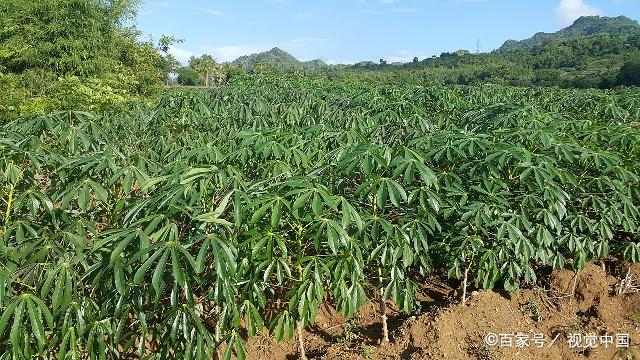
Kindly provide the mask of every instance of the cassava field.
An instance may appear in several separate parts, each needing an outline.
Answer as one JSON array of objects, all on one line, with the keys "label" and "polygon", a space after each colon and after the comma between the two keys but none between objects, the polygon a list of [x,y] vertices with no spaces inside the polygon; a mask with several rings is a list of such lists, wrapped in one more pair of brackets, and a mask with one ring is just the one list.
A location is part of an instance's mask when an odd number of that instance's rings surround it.
[{"label": "cassava field", "polygon": [[[65,112],[32,116],[8,123],[0,129],[0,359],[167,359],[258,358],[256,338],[271,346],[274,338],[294,350],[263,355],[276,358],[310,357],[442,358],[415,345],[419,335],[428,338],[437,327],[399,325],[400,319],[419,323],[427,310],[424,299],[435,279],[457,290],[447,296],[461,306],[503,306],[511,300],[481,289],[494,289],[508,298],[547,291],[539,302],[522,304],[533,320],[545,308],[554,309],[548,274],[579,307],[588,287],[598,275],[605,285],[603,298],[626,295],[635,285],[628,264],[640,261],[640,90],[593,90],[527,89],[492,85],[461,87],[381,86],[247,75],[212,90],[171,90],[150,104],[129,102],[107,113]],[[329,313],[346,319],[334,341],[360,345],[350,352],[314,348],[310,341]],[[481,359],[504,359],[483,346],[481,337],[463,356]],[[376,317],[364,338],[350,324],[364,313]],[[598,304],[575,311],[592,316]],[[549,338],[558,333],[551,325],[542,330]],[[635,312],[626,320],[640,322],[640,308]],[[506,310],[495,315],[513,319]],[[414,331],[409,341],[402,329]],[[512,331],[529,331],[526,324]]]}]

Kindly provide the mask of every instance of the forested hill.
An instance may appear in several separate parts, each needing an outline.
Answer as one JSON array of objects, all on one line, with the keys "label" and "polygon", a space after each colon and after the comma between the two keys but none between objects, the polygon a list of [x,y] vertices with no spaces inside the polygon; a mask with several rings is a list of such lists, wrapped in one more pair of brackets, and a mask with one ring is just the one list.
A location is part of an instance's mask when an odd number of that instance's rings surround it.
[{"label": "forested hill", "polygon": [[528,39],[520,41],[509,40],[500,48],[492,52],[475,54],[463,49],[404,64],[400,66],[388,64],[382,58],[379,64],[371,62],[362,62],[350,67],[346,75],[338,74],[338,77],[349,77],[363,80],[425,84],[430,83],[467,85],[472,84],[496,83],[520,86],[551,86],[589,88],[597,87],[608,88],[624,85],[640,85],[638,70],[640,66],[640,23],[624,16],[616,17],[606,17],[592,16],[579,18],[571,26],[554,33],[539,33]]},{"label": "forested hill", "polygon": [[[539,33],[528,39],[519,41],[509,40],[501,48],[485,53],[475,53],[462,49],[423,59],[416,58],[410,63],[389,63],[383,58],[379,62],[363,61],[353,65],[328,65],[321,60],[301,61],[285,51],[276,47],[268,51],[240,57],[231,63],[226,63],[218,79],[227,79],[241,73],[268,71],[295,73],[299,70],[336,80],[353,80],[382,83],[441,84],[445,85],[452,84],[467,85],[493,83],[517,86],[553,86],[583,88],[610,88],[620,86],[640,86],[640,23],[624,16],[614,17],[589,16],[579,18],[570,26],[553,33]],[[191,65],[179,70],[178,83],[185,85],[197,85],[203,73]],[[186,75],[189,70],[192,74],[189,81]]]},{"label": "forested hill", "polygon": [[248,70],[252,70],[256,64],[261,64],[273,67],[280,70],[286,70],[298,68],[306,70],[320,70],[328,67],[328,65],[321,60],[313,60],[305,62],[300,61],[293,56],[279,48],[276,47],[268,51],[260,53],[243,56],[233,61],[231,64],[235,66],[242,66]]},{"label": "forested hill", "polygon": [[536,34],[532,37],[521,41],[508,40],[497,50],[501,52],[525,49],[529,50],[541,46],[546,43],[573,39],[581,37],[597,35],[627,36],[640,35],[640,23],[624,16],[614,17],[586,16],[578,19],[570,26],[553,33],[547,33],[541,32]]}]

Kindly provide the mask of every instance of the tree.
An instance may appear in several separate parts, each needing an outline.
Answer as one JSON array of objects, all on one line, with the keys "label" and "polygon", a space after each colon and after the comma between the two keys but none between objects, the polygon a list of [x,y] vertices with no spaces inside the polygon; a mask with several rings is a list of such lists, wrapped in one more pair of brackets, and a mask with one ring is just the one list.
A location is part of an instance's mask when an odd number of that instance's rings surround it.
[{"label": "tree", "polygon": [[414,57],[413,59],[413,63],[415,64],[419,62],[419,61],[418,57]]},{"label": "tree", "polygon": [[157,45],[157,49],[163,56],[160,66],[166,75],[166,82],[168,86],[171,73],[177,72],[180,67],[180,62],[169,52],[171,48],[174,44],[178,44],[184,42],[184,39],[179,39],[172,36],[162,35],[159,40]]},{"label": "tree", "polygon": [[180,39],[173,36],[162,35],[159,40],[157,46],[159,51],[160,51],[164,54],[168,54],[171,47],[175,44],[179,44],[184,42],[184,39]]},{"label": "tree", "polygon": [[178,73],[177,82],[179,85],[190,86],[198,86],[203,84],[202,80],[198,72],[193,69],[189,67],[183,67],[178,69]]},{"label": "tree", "polygon": [[617,76],[616,85],[621,86],[640,86],[640,59],[633,59],[626,62],[621,68]]},{"label": "tree", "polygon": [[170,79],[170,75],[174,73],[177,73],[180,68],[181,68],[180,63],[172,54],[167,54],[163,59],[163,65],[162,67],[164,71],[166,78],[167,83],[168,85]]},{"label": "tree", "polygon": [[158,91],[166,76],[163,70],[174,62],[168,56],[165,60],[152,41],[142,42],[138,40],[140,34],[131,25],[140,0],[40,0],[36,1],[2,0],[0,4],[0,66],[2,87],[11,96],[0,96],[0,109],[9,109],[9,111],[0,111],[0,121],[36,112],[62,110],[108,109],[131,96],[148,96]]},{"label": "tree", "polygon": [[208,54],[204,54],[199,57],[192,56],[189,61],[189,66],[200,74],[204,78],[205,86],[208,87],[209,85],[210,74],[216,69],[216,64],[214,58]]},{"label": "tree", "polygon": [[36,1],[4,0],[0,10],[0,66],[12,73],[20,73],[29,69],[44,69],[59,74],[67,74],[79,76],[94,76],[114,71],[118,64],[118,43],[124,39],[136,43],[136,33],[124,25],[134,16],[138,4],[138,0],[113,0],[109,1],[87,0],[42,0]]}]

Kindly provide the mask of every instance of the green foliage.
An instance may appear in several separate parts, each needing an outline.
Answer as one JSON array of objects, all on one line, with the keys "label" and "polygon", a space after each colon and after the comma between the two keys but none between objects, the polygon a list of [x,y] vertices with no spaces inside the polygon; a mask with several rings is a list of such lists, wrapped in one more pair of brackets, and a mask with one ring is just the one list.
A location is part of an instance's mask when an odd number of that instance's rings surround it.
[{"label": "green foliage", "polygon": [[623,65],[618,74],[616,81],[616,85],[633,86],[640,86],[640,59],[636,58],[628,61]]},{"label": "green foliage", "polygon": [[198,73],[203,80],[204,84],[208,87],[210,83],[217,84],[221,84],[225,79],[224,73],[223,73],[221,68],[217,65],[214,59],[210,54],[204,54],[199,57],[192,56],[189,61],[188,68]]},{"label": "green foliage", "polygon": [[552,86],[582,88],[610,88],[619,84],[615,79],[618,74],[618,70],[627,60],[640,57],[640,26],[636,21],[623,17],[614,18],[600,17],[582,17],[569,27],[552,34],[539,33],[531,38],[518,42],[509,40],[499,49],[489,53],[471,54],[466,50],[460,50],[412,63],[389,65],[385,63],[361,62],[349,68],[334,68],[326,74],[333,79],[369,81],[391,84],[456,84],[463,85],[493,83],[520,86]]},{"label": "green foliage", "polygon": [[[57,77],[46,71],[29,70],[20,75],[8,74],[0,76],[0,87],[12,90],[0,93],[0,124],[27,114],[74,109],[82,109],[98,111],[113,109],[117,104],[135,96],[139,79],[129,76],[112,76],[105,78],[80,78],[76,76]],[[122,89],[129,81],[130,89]]]},{"label": "green foliage", "polygon": [[586,263],[611,255],[640,262],[639,95],[633,88],[609,91],[512,88],[494,85],[467,87],[355,84],[266,76],[236,76],[230,83],[204,91],[170,91],[151,106],[127,102],[111,113],[70,111],[28,116],[0,128],[0,357],[210,359],[219,348],[225,359],[245,357],[244,338],[268,329],[276,339],[293,338],[297,324],[312,325],[322,302],[329,301],[348,318],[380,290],[406,313],[413,312],[415,280],[437,270],[459,279],[468,268],[470,279],[482,287],[512,290],[537,280],[539,266],[583,268]]},{"label": "green foliage", "polygon": [[[270,76],[316,77],[350,82],[361,81],[387,84],[444,85],[473,85],[489,83],[518,86],[537,86],[575,88],[611,88],[622,84],[617,81],[618,70],[627,60],[640,57],[640,24],[625,17],[612,18],[603,17],[582,17],[571,26],[551,34],[540,33],[521,42],[509,41],[498,50],[489,53],[471,54],[467,49],[443,53],[438,57],[427,58],[421,61],[415,57],[411,63],[389,63],[381,58],[379,62],[363,61],[353,65],[328,65],[320,60],[302,62],[279,48],[256,54],[241,57],[226,66],[216,82],[220,83],[245,69],[255,74]],[[194,58],[195,63],[191,67],[206,77],[206,71],[195,65],[199,60]]]},{"label": "green foliage", "polygon": [[[132,18],[138,3],[134,0],[99,1],[95,0],[54,0],[30,1],[6,0],[0,7],[0,82],[3,90],[0,99],[0,123],[32,112],[73,109],[98,110],[112,107],[120,101],[137,96],[148,96],[156,94],[170,69],[171,60],[168,56],[163,57],[151,43],[140,43],[136,40],[137,34],[134,30],[125,26]],[[164,38],[165,44],[173,38]]]},{"label": "green foliage", "polygon": [[295,69],[301,69],[315,71],[329,68],[329,66],[321,60],[318,59],[305,62],[301,62],[291,55],[281,49],[276,47],[268,51],[256,54],[249,55],[241,57],[232,62],[232,65],[237,66],[241,66],[250,71],[252,71],[257,64],[261,64],[272,67],[279,71],[285,71]]},{"label": "green foliage", "polygon": [[6,0],[0,8],[0,63],[8,72],[19,73],[31,69],[40,69],[63,75],[72,75],[88,77],[111,72],[119,64],[113,55],[118,53],[118,40],[127,36],[129,41],[134,41],[120,25],[130,17],[137,5],[137,1],[125,0],[103,2],[95,0],[50,0],[34,1]]},{"label": "green foliage", "polygon": [[520,41],[509,40],[498,50],[503,51],[509,51],[525,49],[534,49],[552,41],[564,40],[574,38],[580,38],[598,35],[627,36],[640,35],[640,26],[638,22],[624,16],[615,17],[595,16],[584,16],[579,18],[570,26],[555,33],[537,33],[531,38]]},{"label": "green foliage", "polygon": [[195,70],[189,67],[183,67],[178,70],[177,84],[187,86],[199,86],[205,84],[201,78],[199,73]]}]

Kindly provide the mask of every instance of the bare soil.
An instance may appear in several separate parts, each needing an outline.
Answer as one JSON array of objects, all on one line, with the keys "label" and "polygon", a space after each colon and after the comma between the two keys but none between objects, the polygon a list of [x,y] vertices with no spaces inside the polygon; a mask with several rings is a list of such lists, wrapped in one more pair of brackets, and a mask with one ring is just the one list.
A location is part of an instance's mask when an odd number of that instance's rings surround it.
[{"label": "bare soil", "polygon": [[[453,359],[457,360],[530,359],[551,359],[640,360],[640,264],[629,265],[612,260],[598,264],[591,264],[577,274],[570,270],[554,271],[544,278],[544,286],[524,289],[518,293],[504,294],[489,291],[469,289],[470,294],[465,306],[460,302],[461,290],[453,284],[444,280],[431,279],[424,284],[423,293],[418,299],[421,305],[420,315],[410,316],[399,312],[392,302],[388,302],[390,342],[381,344],[382,330],[378,305],[373,302],[366,304],[354,318],[344,319],[331,305],[324,305],[319,311],[315,326],[305,331],[304,338],[307,357],[311,359]],[[250,338],[247,345],[248,359],[299,359],[298,340],[276,342],[267,335]],[[489,333],[502,334],[522,334],[529,339],[527,346],[517,348],[514,335],[511,346],[487,345],[485,338]],[[616,334],[628,334],[631,342],[629,348],[616,346]],[[583,340],[578,348],[570,348],[567,338],[570,334],[581,334]],[[533,340],[534,334],[543,334],[545,343],[543,348],[536,347]],[[596,335],[595,347],[587,347],[584,336]],[[601,339],[608,334],[612,336],[613,343],[605,347]]]}]

